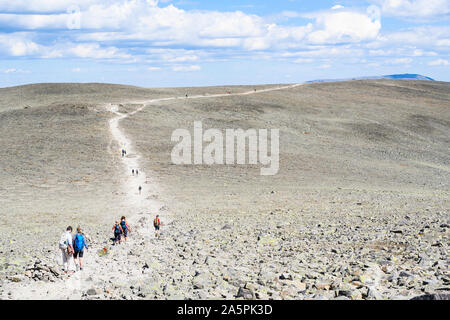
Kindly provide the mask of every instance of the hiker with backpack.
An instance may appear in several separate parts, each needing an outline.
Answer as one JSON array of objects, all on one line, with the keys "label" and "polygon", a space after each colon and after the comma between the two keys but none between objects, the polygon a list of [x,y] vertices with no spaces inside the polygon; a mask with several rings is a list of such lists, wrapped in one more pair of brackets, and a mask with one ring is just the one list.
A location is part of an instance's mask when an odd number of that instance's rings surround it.
[{"label": "hiker with backpack", "polygon": [[142,187],[140,186],[138,188],[139,194],[140,196],[142,189]]},{"label": "hiker with backpack", "polygon": [[79,262],[78,266],[79,270],[83,270],[83,259],[84,249],[85,247],[87,251],[88,250],[88,246],[87,246],[84,234],[82,232],[81,227],[77,227],[77,232],[74,237],[73,240],[74,255],[75,265],[78,257]]},{"label": "hiker with backpack", "polygon": [[159,215],[156,215],[156,218],[154,220],[153,225],[154,223],[155,233],[155,237],[159,237],[160,233],[160,230],[161,222],[159,218]]},{"label": "hiker with backpack", "polygon": [[121,226],[118,221],[116,221],[112,229],[114,232],[114,239],[113,244],[116,245],[118,241],[120,245],[121,242],[121,235],[123,234],[123,230]]},{"label": "hiker with backpack", "polygon": [[70,274],[74,273],[76,270],[75,264],[73,256],[74,251],[72,237],[72,231],[73,231],[71,226],[68,226],[65,233],[61,235],[59,243],[59,247],[61,251],[62,255],[63,269],[65,273]]},{"label": "hiker with backpack", "polygon": [[127,241],[127,237],[128,231],[130,231],[129,225],[128,225],[126,221],[126,217],[122,215],[120,225],[123,231],[124,240]]}]

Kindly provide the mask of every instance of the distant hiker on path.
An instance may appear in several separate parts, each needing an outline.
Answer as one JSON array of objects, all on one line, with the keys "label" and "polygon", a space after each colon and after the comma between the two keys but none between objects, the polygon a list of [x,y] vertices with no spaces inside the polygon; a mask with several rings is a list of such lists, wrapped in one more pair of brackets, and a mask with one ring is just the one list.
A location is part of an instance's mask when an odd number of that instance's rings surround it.
[{"label": "distant hiker on path", "polygon": [[[88,248],[84,234],[82,232],[81,227],[77,227],[77,232],[75,235],[73,239],[74,255],[75,264],[79,267],[79,270],[83,270],[83,261],[84,249],[85,247],[87,251],[89,249]],[[79,262],[78,265],[76,263],[77,257]]]},{"label": "distant hiker on path", "polygon": [[140,174],[139,173],[138,169],[136,169],[136,175]]},{"label": "distant hiker on path", "polygon": [[155,237],[159,237],[160,233],[160,230],[161,222],[159,218],[159,215],[156,215],[156,218],[154,220],[153,225],[154,223],[155,233]]},{"label": "distant hiker on path", "polygon": [[76,269],[73,256],[74,251],[72,239],[72,231],[73,231],[71,226],[68,226],[65,233],[61,236],[59,244],[59,248],[61,249],[63,266],[65,273],[69,274],[73,274],[76,270]]},{"label": "distant hiker on path", "polygon": [[132,174],[134,177],[134,174],[135,170],[133,168],[132,170]]},{"label": "distant hiker on path", "polygon": [[138,190],[139,192],[139,196],[141,193],[142,187],[140,186],[139,186]]},{"label": "distant hiker on path", "polygon": [[121,242],[121,236],[123,232],[122,228],[118,221],[116,221],[112,229],[114,232],[114,239],[113,244],[116,245],[118,241],[119,245]]},{"label": "distant hiker on path", "polygon": [[126,217],[122,215],[120,224],[123,231],[124,239],[126,241],[127,241],[127,237],[128,231],[131,231],[129,226],[126,221]]}]

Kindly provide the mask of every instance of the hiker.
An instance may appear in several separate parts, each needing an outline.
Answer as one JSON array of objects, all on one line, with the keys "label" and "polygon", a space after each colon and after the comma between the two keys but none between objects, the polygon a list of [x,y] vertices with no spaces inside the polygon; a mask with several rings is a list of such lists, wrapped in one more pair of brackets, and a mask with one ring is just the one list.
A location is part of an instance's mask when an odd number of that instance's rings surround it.
[{"label": "hiker", "polygon": [[134,177],[134,174],[135,170],[133,168],[132,170],[132,174]]},{"label": "hiker", "polygon": [[141,193],[142,187],[140,185],[138,189],[139,191],[139,196]]},{"label": "hiker", "polygon": [[125,154],[125,150],[123,149],[122,149],[122,156],[123,158]]},{"label": "hiker", "polygon": [[139,173],[138,169],[136,169],[136,175],[140,174]]},{"label": "hiker", "polygon": [[126,217],[122,215],[120,224],[123,231],[124,240],[127,241],[127,237],[128,231],[130,231],[129,225],[128,225],[126,221]]},{"label": "hiker", "polygon": [[[86,243],[85,236],[82,232],[81,227],[77,227],[77,232],[74,237],[73,239],[74,257],[75,263],[78,268],[79,266],[79,270],[83,270],[83,259],[84,249],[85,247],[88,251],[88,247]],[[79,263],[77,265],[76,261],[78,257],[78,259]]]},{"label": "hiker", "polygon": [[159,218],[159,215],[156,215],[156,218],[154,220],[153,225],[154,223],[155,233],[155,237],[159,237],[160,231],[161,222]]},{"label": "hiker", "polygon": [[76,271],[73,255],[74,251],[72,239],[72,231],[73,231],[71,226],[68,226],[65,233],[61,236],[59,244],[59,248],[61,249],[62,256],[63,268],[64,272],[68,274],[72,274]]},{"label": "hiker", "polygon": [[116,245],[118,241],[119,245],[121,242],[121,236],[123,232],[122,228],[118,221],[116,221],[112,229],[114,232],[114,238],[113,245]]},{"label": "hiker", "polygon": [[186,98],[188,98],[188,94],[186,92]]}]

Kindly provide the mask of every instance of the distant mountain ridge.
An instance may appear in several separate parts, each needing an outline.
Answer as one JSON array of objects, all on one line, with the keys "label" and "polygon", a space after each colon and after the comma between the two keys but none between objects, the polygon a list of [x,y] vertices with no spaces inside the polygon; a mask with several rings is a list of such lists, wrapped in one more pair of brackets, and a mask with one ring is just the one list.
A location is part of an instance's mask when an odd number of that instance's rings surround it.
[{"label": "distant mountain ridge", "polygon": [[357,80],[378,79],[405,79],[420,80],[435,81],[435,80],[429,77],[418,74],[395,74],[391,75],[376,76],[360,77],[353,78],[337,79],[323,79],[317,80],[307,81],[307,83],[326,82],[346,81],[353,80]]}]

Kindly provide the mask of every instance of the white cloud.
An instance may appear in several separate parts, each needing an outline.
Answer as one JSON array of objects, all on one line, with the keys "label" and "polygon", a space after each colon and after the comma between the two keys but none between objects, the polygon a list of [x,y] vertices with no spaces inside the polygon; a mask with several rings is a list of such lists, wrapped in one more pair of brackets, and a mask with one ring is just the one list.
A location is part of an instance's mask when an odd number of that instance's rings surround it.
[{"label": "white cloud", "polygon": [[0,25],[2,25],[24,29],[32,30],[33,29],[48,28],[46,29],[66,28],[69,16],[66,12],[61,14],[48,15],[38,14],[0,14]]},{"label": "white cloud", "polygon": [[314,58],[325,58],[346,57],[351,56],[355,57],[364,55],[364,51],[358,48],[354,48],[349,45],[344,46],[332,47],[325,46],[313,47],[314,48],[295,52],[291,52],[282,54],[282,56],[287,57],[293,57]]},{"label": "white cloud", "polygon": [[327,69],[331,67],[331,65],[329,64],[322,64],[324,65],[320,65],[319,68],[322,69]]},{"label": "white cloud", "polygon": [[[378,61],[367,61],[367,64],[379,62],[380,57],[385,57],[383,64],[408,64],[413,62],[412,57],[446,57],[450,47],[450,29],[446,26],[427,26],[401,29],[383,34],[377,8],[374,4],[365,10],[348,8],[338,4],[327,10],[307,14],[284,10],[281,15],[291,19],[288,24],[274,23],[274,19],[245,13],[240,11],[229,12],[190,10],[183,10],[166,1],[146,0],[50,0],[8,1],[0,0],[0,27],[27,31],[8,34],[0,32],[0,55],[5,56],[51,58],[71,58],[109,60],[124,62],[141,62],[152,67],[147,70],[155,71],[158,65],[164,65],[166,69],[182,72],[200,70],[200,63],[238,58],[266,60],[277,59],[299,63],[314,63],[327,65],[327,61],[346,60],[368,58]],[[387,0],[374,0],[370,2],[380,5],[385,14],[403,10],[409,14],[419,8],[421,1]],[[81,9],[80,30],[69,30],[66,23],[70,16],[66,11],[74,2]],[[430,5],[433,9],[424,15],[439,11],[445,12],[445,6],[450,0],[431,0]],[[305,18],[311,20],[306,22],[295,18]],[[190,50],[178,49],[183,47],[194,48]]]},{"label": "white cloud", "polygon": [[55,43],[48,45],[40,45],[30,39],[30,35],[21,33],[14,33],[10,34],[0,34],[0,53],[2,52],[10,56],[17,57],[21,57],[25,56],[43,58],[58,58],[71,57],[97,59],[132,59],[131,55],[113,46],[103,47],[96,43],[75,43],[71,42],[59,43]]},{"label": "white cloud", "polygon": [[378,55],[393,56],[436,56],[449,54],[449,46],[446,46],[446,39],[449,39],[450,35],[450,28],[442,26],[421,26],[395,32],[383,34],[379,36],[373,41],[372,41],[363,46],[368,49],[370,54],[374,56]]},{"label": "white cloud", "polygon": [[412,58],[395,58],[393,59],[389,59],[383,62],[386,64],[393,65],[395,65],[409,64],[414,61],[413,60]]},{"label": "white cloud", "polygon": [[[153,45],[186,45],[217,47],[237,47],[251,51],[265,50],[283,47],[288,48],[304,45],[305,40],[315,43],[323,43],[330,42],[335,43],[351,41],[356,42],[374,38],[378,33],[381,23],[365,13],[354,12],[341,8],[310,16],[316,22],[301,26],[285,26],[267,23],[262,17],[237,11],[233,12],[203,11],[186,11],[178,8],[171,4],[165,7],[158,7],[156,1],[133,0],[109,1],[105,3],[85,0],[81,6],[80,25],[82,32],[72,32],[80,41],[132,41],[143,41]],[[58,12],[49,14],[0,14],[0,25],[22,29],[33,30],[66,29],[71,16],[65,12]],[[45,3],[50,8],[50,0]],[[59,9],[60,4],[54,6]]]},{"label": "white cloud", "polygon": [[412,51],[412,56],[418,57],[425,56],[435,56],[438,54],[435,52],[429,51],[425,51],[421,49],[414,49],[413,53]]},{"label": "white cloud", "polygon": [[445,47],[450,47],[450,39],[440,39],[442,40],[438,40],[436,43],[436,45],[442,47],[440,46]]},{"label": "white cloud", "polygon": [[1,72],[7,74],[24,73],[30,73],[30,71],[29,70],[25,70],[13,68],[9,68],[7,69],[1,70]]},{"label": "white cloud", "polygon": [[369,50],[368,52],[370,56],[378,56],[382,57],[395,56],[403,56],[418,57],[431,56],[435,56],[439,55],[436,52],[432,51],[428,51],[421,49],[420,49],[408,47],[404,48],[397,48],[377,49]]},{"label": "white cloud", "polygon": [[196,61],[200,58],[198,56],[194,55],[190,55],[174,57],[170,55],[163,55],[163,59],[169,62],[178,62],[176,63],[185,62],[189,62]]},{"label": "white cloud", "polygon": [[313,59],[303,58],[299,58],[293,61],[296,63],[310,63],[314,61]]},{"label": "white cloud", "polygon": [[5,52],[12,56],[16,57],[23,56],[33,55],[39,52],[41,46],[30,40],[25,36],[21,34],[0,34],[0,50]]},{"label": "white cloud", "polygon": [[369,14],[346,10],[340,9],[342,10],[333,10],[325,12],[321,12],[307,16],[316,17],[315,30],[308,35],[308,39],[313,43],[329,43],[352,42],[358,42],[375,39],[377,37],[381,27],[380,21],[369,16]]},{"label": "white cloud", "polygon": [[430,66],[449,66],[450,64],[450,62],[448,60],[442,59],[438,59],[433,61],[432,61],[427,64]]},{"label": "white cloud", "polygon": [[436,16],[445,15],[450,14],[450,0],[372,0],[373,3],[380,4],[383,14],[393,16],[415,18],[428,18]]},{"label": "white cloud", "polygon": [[125,53],[121,53],[117,48],[113,47],[102,48],[97,44],[77,44],[66,51],[77,57],[84,58],[106,59],[123,58],[131,58],[131,55]]},{"label": "white cloud", "polygon": [[186,72],[197,71],[201,70],[201,67],[198,65],[191,65],[187,66],[183,65],[177,65],[172,67],[172,70],[178,72]]},{"label": "white cloud", "polygon": [[[36,13],[44,13],[67,12],[68,8],[78,7],[81,11],[93,5],[104,4],[113,4],[119,2],[118,0],[13,0],[15,1],[7,0],[0,0],[0,12],[13,12]],[[139,0],[143,5],[150,6],[156,6],[158,2],[157,0]],[[167,1],[159,1],[162,2],[169,2]],[[136,0],[131,1],[136,2]]]},{"label": "white cloud", "polygon": [[13,43],[10,47],[10,51],[13,56],[24,56],[32,54],[38,51],[39,47],[37,44],[31,41],[19,41],[15,43]]}]

